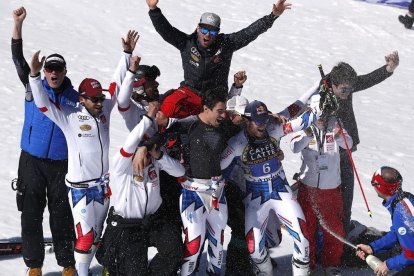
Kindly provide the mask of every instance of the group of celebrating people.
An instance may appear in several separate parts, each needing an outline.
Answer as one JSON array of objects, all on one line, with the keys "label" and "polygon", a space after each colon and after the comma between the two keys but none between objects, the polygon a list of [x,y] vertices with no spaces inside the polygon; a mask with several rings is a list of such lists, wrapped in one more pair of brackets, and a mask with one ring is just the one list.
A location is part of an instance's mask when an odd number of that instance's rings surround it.
[{"label": "group of celebrating people", "polygon": [[[354,184],[354,175],[351,158],[359,143],[358,131],[352,104],[353,93],[372,87],[392,75],[399,62],[398,52],[393,52],[385,57],[386,64],[366,75],[359,76],[349,64],[341,62],[293,103],[278,113],[271,113],[265,103],[257,100],[249,101],[241,95],[247,72],[239,71],[234,76],[234,83],[229,90],[228,79],[233,52],[247,45],[271,27],[276,19],[292,6],[284,0],[277,0],[270,13],[240,31],[230,34],[220,33],[221,19],[216,13],[203,13],[193,34],[185,34],[171,25],[158,7],[158,0],[147,0],[150,18],[157,32],[181,53],[184,78],[179,87],[160,95],[156,78],[162,74],[156,65],[141,65],[140,57],[132,55],[140,35],[132,29],[122,41],[123,52],[108,89],[104,89],[98,80],[86,77],[75,91],[66,73],[66,61],[60,53],[41,58],[39,50],[34,54],[29,67],[23,55],[22,27],[27,11],[22,7],[13,12],[12,56],[20,79],[25,88],[25,116],[22,135],[17,187],[17,205],[21,215],[23,254],[29,275],[41,275],[44,258],[42,223],[44,207],[49,204],[50,224],[58,264],[64,268],[62,274],[86,276],[95,253],[105,275],[193,275],[199,272],[200,255],[207,241],[207,275],[221,275],[223,262],[226,264],[226,275],[273,275],[274,264],[267,250],[281,244],[283,226],[293,239],[292,275],[307,275],[315,271],[317,246],[322,247],[320,263],[327,275],[339,275],[344,244],[329,233],[344,237],[352,228],[350,223]],[[414,231],[408,227],[407,235],[397,232],[372,245],[360,245],[358,255],[362,258],[399,241],[404,253],[384,262],[375,273],[383,276],[390,270],[400,270],[414,264]],[[385,167],[375,172],[372,185],[388,204],[395,201],[399,219],[414,209],[412,197],[401,190],[402,178],[396,169]],[[290,186],[282,166],[284,155],[279,146],[281,137],[297,132],[291,143],[292,152],[301,153],[302,163],[295,185]],[[112,110],[116,105],[129,131],[129,135],[109,166],[110,118]],[[232,228],[226,258],[223,249],[225,227]],[[154,246],[159,252],[148,262],[148,248]],[[323,232],[323,245],[317,243],[317,231]]]}]

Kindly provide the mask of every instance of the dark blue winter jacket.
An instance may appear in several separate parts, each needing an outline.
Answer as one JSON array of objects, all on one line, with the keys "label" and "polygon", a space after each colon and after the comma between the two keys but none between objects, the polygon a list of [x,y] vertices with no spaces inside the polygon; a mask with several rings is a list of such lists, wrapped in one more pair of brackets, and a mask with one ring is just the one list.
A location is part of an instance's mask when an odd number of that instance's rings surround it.
[{"label": "dark blue winter jacket", "polygon": [[[21,139],[21,149],[33,156],[41,158],[46,158],[54,160],[64,160],[68,159],[67,145],[65,137],[61,129],[41,112],[36,106],[31,94],[31,90],[28,81],[30,69],[23,55],[22,46],[22,40],[12,40],[12,57],[20,79],[26,88],[25,111],[25,115]],[[44,79],[43,86],[51,101],[58,106],[69,105],[75,106],[79,98],[79,94],[74,90],[69,78],[65,77],[60,90],[60,93],[56,94],[50,87]]]},{"label": "dark blue winter jacket", "polygon": [[[386,260],[387,267],[391,270],[401,270],[410,265],[414,265],[414,198],[405,197],[402,199],[398,198],[398,194],[395,194],[391,199],[386,202],[384,200],[383,205],[388,209],[392,216],[392,225],[389,232],[381,238],[369,244],[375,253],[389,249],[399,243],[402,249],[402,253]],[[395,206],[392,212],[393,201],[399,201]]]}]

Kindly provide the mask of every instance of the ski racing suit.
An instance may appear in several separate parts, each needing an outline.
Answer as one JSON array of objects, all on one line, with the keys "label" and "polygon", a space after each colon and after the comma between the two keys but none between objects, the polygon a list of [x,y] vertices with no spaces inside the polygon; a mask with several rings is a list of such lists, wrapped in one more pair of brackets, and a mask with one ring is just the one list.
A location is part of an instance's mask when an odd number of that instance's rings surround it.
[{"label": "ski racing suit", "polygon": [[[345,235],[343,221],[343,203],[341,193],[340,160],[340,147],[345,149],[345,142],[342,135],[336,138],[333,131],[337,123],[336,117],[332,116],[327,118],[327,123],[319,127],[311,126],[312,134],[310,137],[303,131],[291,140],[291,148],[294,153],[301,153],[302,163],[299,178],[300,183],[298,194],[298,200],[303,210],[305,216],[309,234],[310,256],[310,269],[314,271],[316,263],[316,247],[317,239],[318,223],[322,226],[321,229],[323,233],[323,245],[321,259],[323,268],[334,267],[340,267],[343,250],[343,244],[328,232],[332,231],[343,238]],[[352,137],[343,129],[348,146],[352,148]],[[311,104],[319,105],[320,95],[313,95]]]},{"label": "ski racing suit", "polygon": [[[267,135],[264,139],[256,140],[250,137],[244,129],[228,141],[228,145],[222,155],[221,167],[226,178],[231,171],[233,166],[239,163],[243,168],[245,180],[245,196],[243,201],[245,205],[245,234],[249,253],[261,272],[267,275],[272,275],[272,265],[266,247],[266,242],[275,241],[267,229],[270,212],[275,212],[279,220],[284,224],[294,240],[294,248],[292,264],[294,275],[307,275],[309,260],[309,245],[305,219],[302,209],[294,197],[291,189],[286,179],[282,165],[276,155],[279,149],[279,139],[289,133],[298,131],[306,128],[316,121],[317,115],[309,109],[296,119],[284,124],[268,124],[267,129]],[[271,225],[269,229],[275,228]]]},{"label": "ski racing suit", "polygon": [[109,159],[108,155],[109,147],[110,112],[116,103],[116,97],[128,66],[130,54],[124,52],[119,63],[110,86],[108,95],[102,104],[102,112],[96,117],[92,116],[85,107],[79,104],[74,107],[70,106],[60,106],[50,101],[43,89],[40,76],[29,77],[35,102],[41,112],[42,112],[60,127],[65,135],[68,146],[68,171],[66,175],[66,184],[69,188],[69,201],[71,205],[77,239],[75,243],[75,252],[76,268],[80,276],[88,275],[89,266],[96,250],[96,245],[102,233],[104,220],[106,216],[109,205],[110,190],[109,185]]},{"label": "ski racing suit", "polygon": [[395,256],[385,260],[387,267],[391,270],[401,271],[401,275],[409,275],[402,272],[409,266],[414,266],[414,197],[404,192],[398,192],[387,201],[384,200],[383,205],[391,214],[392,224],[389,232],[379,239],[369,244],[373,251],[373,254],[390,249],[397,243],[401,246],[402,250],[401,254]]},{"label": "ski racing suit", "polygon": [[[133,155],[140,142],[149,129],[153,128],[154,121],[145,114],[138,125],[132,130],[123,146],[114,158],[113,167],[111,171],[111,185],[113,193],[111,201],[113,206],[110,211],[107,222],[107,227],[102,242],[102,247],[98,248],[97,256],[108,254],[101,263],[108,269],[111,275],[145,275],[149,273],[156,275],[171,275],[178,270],[182,255],[182,239],[180,225],[173,225],[166,220],[166,211],[162,205],[163,201],[160,194],[160,170],[164,170],[173,176],[178,177],[185,175],[185,169],[178,161],[163,153],[160,159],[150,158],[150,163],[144,170],[143,179],[139,179],[134,173],[132,162]],[[147,252],[149,246],[155,246],[158,252],[148,267],[148,259]]]},{"label": "ski racing suit", "polygon": [[[181,271],[181,275],[195,275],[198,269],[199,254],[203,251],[205,238],[208,242],[207,258],[208,260],[207,275],[221,275],[221,266],[224,260],[223,241],[228,215],[226,198],[224,192],[224,180],[221,175],[220,160],[221,154],[229,138],[240,130],[228,121],[222,122],[220,126],[216,127],[206,124],[195,115],[178,121],[166,131],[165,135],[178,134],[184,146],[184,162],[187,167],[185,177],[179,179],[182,189],[180,197],[180,207],[181,217],[184,229],[185,246]],[[158,144],[150,139],[146,142]]]}]

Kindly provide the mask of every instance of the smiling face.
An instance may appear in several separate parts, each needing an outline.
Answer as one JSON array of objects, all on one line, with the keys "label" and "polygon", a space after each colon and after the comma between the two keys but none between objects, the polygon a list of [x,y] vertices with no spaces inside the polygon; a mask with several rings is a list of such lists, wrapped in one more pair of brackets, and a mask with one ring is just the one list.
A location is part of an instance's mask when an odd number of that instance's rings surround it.
[{"label": "smiling face", "polygon": [[204,110],[203,114],[206,122],[207,123],[214,127],[218,127],[226,117],[226,113],[225,112],[226,106],[224,102],[219,102],[212,108],[214,109],[210,109],[206,106],[204,106]]},{"label": "smiling face", "polygon": [[43,71],[47,82],[52,89],[56,89],[60,87],[62,84],[67,72],[66,68],[61,66],[58,66],[54,65],[56,66],[45,67]]},{"label": "smiling face", "polygon": [[261,139],[265,136],[266,132],[266,128],[267,124],[259,124],[252,120],[248,120],[247,124],[247,128],[248,134],[252,137],[257,139]]},{"label": "smiling face", "polygon": [[337,85],[336,86],[333,82],[332,87],[332,89],[335,95],[342,100],[346,100],[350,94],[353,90],[352,86],[346,83]]},{"label": "smiling face", "polygon": [[201,46],[201,47],[206,48],[210,47],[215,41],[219,31],[215,29],[211,28],[209,28],[206,26],[198,26],[197,29],[198,41]]},{"label": "smiling face", "polygon": [[96,96],[91,97],[84,95],[80,95],[79,100],[80,104],[84,106],[92,116],[97,117],[102,111],[103,106],[103,102],[105,99],[105,94],[101,94]]}]

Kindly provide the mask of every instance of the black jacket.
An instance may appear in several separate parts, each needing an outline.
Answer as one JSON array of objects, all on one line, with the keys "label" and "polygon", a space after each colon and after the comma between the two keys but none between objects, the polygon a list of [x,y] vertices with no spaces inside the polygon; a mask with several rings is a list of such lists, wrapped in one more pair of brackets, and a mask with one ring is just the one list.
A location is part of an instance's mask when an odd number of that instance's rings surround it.
[{"label": "black jacket", "polygon": [[198,45],[197,36],[197,32],[188,35],[173,27],[164,16],[159,8],[149,11],[149,15],[156,30],[162,37],[166,41],[181,51],[182,64],[184,71],[184,81],[181,82],[181,86],[187,86],[199,93],[208,89],[223,85],[228,91],[228,78],[233,52],[247,45],[270,28],[277,17],[271,13],[256,21],[246,28],[231,34],[224,34],[220,33],[217,37],[215,42],[208,48],[203,48]]},{"label": "black jacket", "polygon": [[[353,108],[352,99],[353,101],[353,93],[355,93],[369,88],[381,82],[393,74],[386,71],[386,64],[370,73],[365,75],[359,75],[353,91],[351,95],[345,100],[338,99],[339,104],[339,108],[337,114],[342,123],[344,127],[353,139],[353,146],[351,151],[356,151],[358,143],[360,143],[357,125]],[[328,80],[330,83],[330,78],[328,74]]]}]

